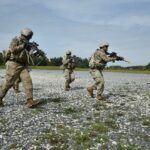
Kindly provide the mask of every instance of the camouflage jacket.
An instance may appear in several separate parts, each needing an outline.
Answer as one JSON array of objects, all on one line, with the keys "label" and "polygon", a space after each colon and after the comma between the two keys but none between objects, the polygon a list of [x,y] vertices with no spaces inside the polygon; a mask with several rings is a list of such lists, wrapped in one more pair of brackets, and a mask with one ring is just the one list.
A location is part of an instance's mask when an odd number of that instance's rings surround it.
[{"label": "camouflage jacket", "polygon": [[26,65],[30,63],[30,60],[29,51],[27,51],[26,47],[25,49],[25,44],[23,40],[19,37],[14,37],[16,38],[13,38],[11,42],[9,47],[11,54],[9,60],[13,60],[22,64]]},{"label": "camouflage jacket", "polygon": [[97,49],[96,51],[91,57],[89,61],[89,66],[92,70],[92,68],[95,69],[95,68],[100,69],[104,69],[107,63],[111,61],[115,61],[115,58],[114,58],[107,56],[106,52],[102,49]]},{"label": "camouflage jacket", "polygon": [[63,69],[72,69],[72,71],[75,67],[75,61],[73,57],[65,55],[63,58],[62,63],[63,63],[62,67],[63,65]]}]

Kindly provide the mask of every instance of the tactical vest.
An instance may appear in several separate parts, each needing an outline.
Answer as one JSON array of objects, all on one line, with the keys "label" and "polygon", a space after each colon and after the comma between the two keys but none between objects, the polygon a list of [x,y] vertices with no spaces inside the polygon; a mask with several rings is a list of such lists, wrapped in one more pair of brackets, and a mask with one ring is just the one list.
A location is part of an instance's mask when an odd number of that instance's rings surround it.
[{"label": "tactical vest", "polygon": [[[75,69],[75,59],[71,58],[72,60],[73,61],[66,64],[63,63],[61,66],[61,69]],[[69,58],[66,58],[66,55],[64,59],[67,60]]]},{"label": "tactical vest", "polygon": [[92,69],[104,69],[105,65],[106,67],[106,62],[103,61],[103,60],[98,53],[98,48],[95,53],[94,51],[94,54],[90,57],[89,62],[89,67]]},{"label": "tactical vest", "polygon": [[[13,60],[20,63],[25,64],[30,64],[30,57],[29,52],[25,49],[24,48],[21,52],[15,53],[11,53],[10,58],[8,59]],[[17,46],[23,44],[23,41],[19,38],[15,37],[14,39],[13,37],[11,44],[10,45],[10,49],[14,47],[12,46]]]}]

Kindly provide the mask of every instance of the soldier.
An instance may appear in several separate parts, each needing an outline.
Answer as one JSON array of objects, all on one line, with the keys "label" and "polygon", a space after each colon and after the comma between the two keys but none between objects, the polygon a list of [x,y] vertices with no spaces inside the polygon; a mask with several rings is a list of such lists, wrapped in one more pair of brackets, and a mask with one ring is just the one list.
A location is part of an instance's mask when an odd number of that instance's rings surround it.
[{"label": "soldier", "polygon": [[[19,76],[19,79],[18,77],[14,83],[13,87],[14,91],[16,94],[19,93],[20,93],[19,86],[19,85],[21,82],[21,78]],[[28,69],[28,73],[29,72],[32,70],[30,68],[26,68]]]},{"label": "soldier", "polygon": [[104,90],[104,80],[102,72],[105,67],[107,63],[113,61],[113,63],[116,59],[116,57],[111,57],[107,56],[109,44],[106,42],[102,43],[101,42],[100,49],[97,49],[95,53],[92,56],[89,61],[90,73],[95,81],[95,84],[87,88],[87,90],[90,96],[93,97],[94,97],[93,92],[95,90],[97,90],[97,100],[102,100],[105,98],[102,95],[102,94]]},{"label": "soldier", "polygon": [[7,63],[6,68],[6,80],[4,84],[0,87],[0,106],[3,106],[3,99],[7,93],[7,92],[14,84],[17,79],[21,78],[21,80],[23,83],[24,88],[27,99],[27,106],[30,108],[35,106],[39,103],[37,101],[33,101],[33,88],[32,81],[30,75],[28,71],[28,66],[30,59],[29,52],[27,49],[27,44],[32,37],[33,33],[31,29],[27,28],[26,28],[21,31],[21,35],[22,36],[13,38],[11,42],[9,47],[10,53]]},{"label": "soldier", "polygon": [[74,57],[71,56],[71,51],[67,51],[65,56],[63,57],[62,64],[63,62],[64,76],[66,81],[65,82],[65,91],[70,91],[68,90],[72,87],[70,87],[70,83],[72,83],[75,79],[74,71],[75,67],[75,61]]},{"label": "soldier", "polygon": [[21,77],[17,78],[13,86],[14,92],[17,93],[15,94],[20,93],[19,86],[20,81],[21,83],[21,78],[19,78]]}]

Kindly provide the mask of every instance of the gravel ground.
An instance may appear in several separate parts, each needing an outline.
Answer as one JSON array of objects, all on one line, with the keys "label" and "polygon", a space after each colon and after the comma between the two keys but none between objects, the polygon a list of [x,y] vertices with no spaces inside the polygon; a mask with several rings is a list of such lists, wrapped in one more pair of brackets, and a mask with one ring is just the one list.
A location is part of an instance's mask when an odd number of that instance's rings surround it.
[{"label": "gravel ground", "polygon": [[[106,81],[104,94],[107,98],[106,101],[98,101],[88,96],[86,89],[87,86],[93,83],[93,80],[88,72],[76,72],[76,78],[75,82],[71,84],[72,88],[70,92],[64,92],[64,80],[62,71],[41,71],[33,70],[31,74],[34,86],[34,97],[40,100],[41,104],[37,108],[29,109],[25,104],[25,96],[22,84],[20,86],[21,91],[17,96],[11,88],[4,100],[4,107],[0,108],[0,149],[3,150],[77,150],[150,150],[150,75],[119,73],[104,73],[105,81]],[[0,85],[4,80],[5,70],[0,70]]]}]

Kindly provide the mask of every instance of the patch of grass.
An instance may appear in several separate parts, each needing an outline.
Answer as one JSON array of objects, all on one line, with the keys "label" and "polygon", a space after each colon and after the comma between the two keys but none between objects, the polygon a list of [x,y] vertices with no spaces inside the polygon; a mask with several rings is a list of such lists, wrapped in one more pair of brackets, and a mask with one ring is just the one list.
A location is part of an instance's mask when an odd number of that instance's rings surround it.
[{"label": "patch of grass", "polygon": [[34,114],[38,114],[44,112],[44,108],[38,107],[36,108],[31,110],[32,113]]},{"label": "patch of grass", "polygon": [[7,124],[7,119],[6,119],[2,117],[1,119],[0,117],[0,123],[4,125]]},{"label": "patch of grass", "polygon": [[73,107],[68,107],[70,108],[65,108],[64,111],[65,114],[69,114],[76,113],[79,111],[77,109]]},{"label": "patch of grass", "polygon": [[144,121],[143,119],[142,125],[147,126],[149,126],[150,124],[150,120],[149,119],[145,119]]},{"label": "patch of grass", "polygon": [[9,145],[9,149],[12,150],[14,150],[18,148],[18,147],[17,143],[12,143],[14,144]]},{"label": "patch of grass", "polygon": [[116,113],[109,113],[109,118],[116,119],[117,115],[116,117]]},{"label": "patch of grass", "polygon": [[98,143],[101,143],[102,147],[102,149],[107,149],[107,145],[109,144],[107,144],[109,141],[109,139],[107,135],[98,135],[96,139],[97,144]]},{"label": "patch of grass", "polygon": [[117,144],[117,150],[126,150],[126,148],[123,143],[118,142],[120,143]]},{"label": "patch of grass", "polygon": [[109,129],[118,129],[119,127],[117,123],[116,125],[116,121],[112,120],[106,120],[108,121],[96,123],[92,125],[93,130],[97,131],[101,133],[104,133],[109,131]]},{"label": "patch of grass", "polygon": [[145,140],[143,141],[149,142],[150,140],[150,136],[148,135],[144,135],[141,137]]},{"label": "patch of grass", "polygon": [[130,117],[129,120],[130,122],[134,122],[138,120],[137,119],[136,117]]},{"label": "patch of grass", "polygon": [[61,130],[55,131],[50,129],[46,131],[39,137],[38,136],[38,140],[37,138],[38,142],[40,141],[42,144],[45,140],[46,141],[51,145],[53,146],[53,149],[58,150],[56,149],[61,150],[66,150],[68,147],[67,143],[69,138],[67,132],[68,131],[64,128],[65,129],[61,128]]},{"label": "patch of grass", "polygon": [[[60,67],[61,66],[30,66],[30,68],[38,70],[61,70]],[[77,68],[74,70],[83,71],[88,71],[88,68]]]},{"label": "patch of grass", "polygon": [[93,130],[97,131],[101,133],[104,133],[109,131],[109,128],[104,124],[106,123],[95,123],[94,125],[93,123],[93,127],[92,125]]},{"label": "patch of grass", "polygon": [[143,74],[150,74],[150,70],[145,70],[147,69],[142,70],[132,69],[134,70],[124,69],[105,69],[106,72],[116,72],[129,73]]},{"label": "patch of grass", "polygon": [[93,145],[92,140],[88,132],[83,132],[79,131],[75,133],[73,137],[73,141],[75,142],[75,145],[74,145],[76,148],[79,147],[79,149],[88,149]]},{"label": "patch of grass", "polygon": [[5,66],[1,66],[0,64],[0,69],[5,69],[6,67]]},{"label": "patch of grass", "polygon": [[76,133],[74,138],[78,145],[79,144],[84,143],[84,142],[88,142],[90,139],[89,134],[88,133],[78,132]]},{"label": "patch of grass", "polygon": [[114,129],[118,129],[119,127],[117,123],[116,125],[116,121],[112,120],[107,120],[106,122],[105,120],[105,125],[109,128]]}]

